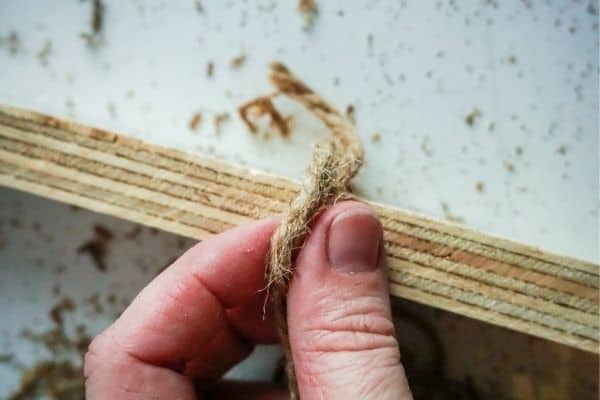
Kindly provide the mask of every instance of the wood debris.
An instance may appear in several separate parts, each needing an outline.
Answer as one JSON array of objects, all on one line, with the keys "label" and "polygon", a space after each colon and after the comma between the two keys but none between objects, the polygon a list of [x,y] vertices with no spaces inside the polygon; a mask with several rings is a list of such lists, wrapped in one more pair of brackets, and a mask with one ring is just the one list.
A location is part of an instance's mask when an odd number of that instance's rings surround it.
[{"label": "wood debris", "polygon": [[63,313],[67,312],[71,312],[75,310],[75,304],[73,300],[68,297],[64,297],[60,302],[56,304],[50,309],[49,313],[50,317],[56,325],[62,327],[64,322]]},{"label": "wood debris", "polygon": [[313,26],[316,18],[318,14],[318,7],[315,0],[299,0],[297,8],[298,11],[304,20],[304,30],[310,30]]},{"label": "wood debris", "polygon": [[245,64],[246,60],[246,56],[245,54],[241,54],[231,59],[229,64],[231,68],[236,69],[240,68]]},{"label": "wood debris", "polygon": [[52,51],[52,43],[50,40],[46,40],[44,44],[40,50],[38,51],[37,56],[38,59],[43,66],[47,66],[48,64],[48,59]]},{"label": "wood debris", "polygon": [[241,118],[252,133],[256,134],[258,131],[258,127],[253,121],[253,119],[261,117],[268,114],[270,118],[270,124],[282,137],[289,137],[289,126],[285,119],[277,110],[273,104],[271,97],[267,96],[261,96],[241,105],[238,109]]},{"label": "wood debris", "polygon": [[96,49],[102,45],[104,41],[103,38],[104,20],[105,6],[102,0],[92,0],[92,7],[90,23],[91,32],[84,32],[80,34],[81,38],[85,40],[88,46],[93,49]]},{"label": "wood debris", "polygon": [[195,131],[197,130],[200,125],[202,121],[202,114],[199,112],[197,112],[192,115],[188,125],[190,130]]},{"label": "wood debris", "polygon": [[77,249],[78,253],[85,253],[89,254],[93,261],[95,266],[99,271],[104,272],[107,270],[106,260],[106,256],[108,243],[112,240],[113,236],[109,229],[101,225],[95,225],[94,229],[95,237],[92,239],[84,243]]},{"label": "wood debris", "polygon": [[9,54],[13,56],[17,54],[21,48],[21,44],[20,39],[16,31],[12,31],[5,37],[0,37],[0,45],[8,47]]},{"label": "wood debris", "polygon": [[230,120],[230,114],[227,112],[222,112],[224,113],[219,113],[214,115],[214,119],[213,120],[214,124],[215,132],[218,136],[222,131],[222,126]]},{"label": "wood debris", "polygon": [[465,118],[465,123],[470,126],[473,127],[477,119],[481,117],[482,115],[481,111],[477,108],[474,108],[472,112],[468,114]]},{"label": "wood debris", "polygon": [[212,78],[214,74],[214,64],[212,61],[208,61],[206,65],[206,77],[208,78]]},{"label": "wood debris", "polygon": [[345,112],[346,116],[353,124],[356,122],[355,119],[355,109],[354,105],[350,104],[346,107],[346,108]]}]

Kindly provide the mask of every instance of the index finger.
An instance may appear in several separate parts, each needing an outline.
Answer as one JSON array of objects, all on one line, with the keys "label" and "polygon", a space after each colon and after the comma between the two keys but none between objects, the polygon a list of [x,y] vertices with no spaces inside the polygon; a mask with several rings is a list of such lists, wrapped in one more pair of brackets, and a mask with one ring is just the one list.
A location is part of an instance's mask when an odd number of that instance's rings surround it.
[{"label": "index finger", "polygon": [[272,218],[239,227],[213,237],[195,246],[153,280],[147,287],[142,290],[118,320],[96,342],[96,353],[102,352],[103,341],[112,342],[112,351],[120,350],[139,361],[157,366],[170,368],[205,379],[214,379],[243,358],[251,351],[253,343],[275,342],[276,334],[271,318],[264,319],[262,309],[265,297],[265,262],[270,243],[270,238],[277,225],[276,219]]}]

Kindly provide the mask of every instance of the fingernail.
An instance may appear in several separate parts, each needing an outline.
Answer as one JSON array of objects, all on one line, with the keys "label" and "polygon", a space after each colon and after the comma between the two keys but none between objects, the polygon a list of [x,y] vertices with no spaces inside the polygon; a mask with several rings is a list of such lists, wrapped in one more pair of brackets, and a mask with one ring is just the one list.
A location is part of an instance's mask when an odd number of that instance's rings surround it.
[{"label": "fingernail", "polygon": [[346,272],[356,272],[371,271],[376,269],[378,265],[378,256],[380,243],[382,235],[382,229],[380,223],[372,211],[366,208],[356,208],[342,212],[335,217],[329,229],[328,252],[330,264],[336,269]]}]

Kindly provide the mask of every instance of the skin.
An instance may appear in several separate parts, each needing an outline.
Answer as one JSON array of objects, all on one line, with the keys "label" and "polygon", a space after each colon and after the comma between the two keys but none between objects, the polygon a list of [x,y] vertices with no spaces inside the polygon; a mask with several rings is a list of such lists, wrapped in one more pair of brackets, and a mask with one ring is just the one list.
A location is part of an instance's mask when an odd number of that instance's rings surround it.
[{"label": "skin", "polygon": [[[225,372],[250,354],[255,344],[278,342],[272,316],[262,317],[265,294],[264,266],[272,235],[279,220],[270,218],[232,229],[194,246],[143,289],[119,319],[93,340],[85,357],[86,399],[202,399],[213,398],[288,399],[286,388],[256,383],[227,382],[219,379]],[[381,226],[371,210],[359,202],[342,202],[321,213],[311,226],[311,233],[297,257],[295,273],[288,294],[288,327],[301,399],[412,399],[401,362],[391,316]]]}]

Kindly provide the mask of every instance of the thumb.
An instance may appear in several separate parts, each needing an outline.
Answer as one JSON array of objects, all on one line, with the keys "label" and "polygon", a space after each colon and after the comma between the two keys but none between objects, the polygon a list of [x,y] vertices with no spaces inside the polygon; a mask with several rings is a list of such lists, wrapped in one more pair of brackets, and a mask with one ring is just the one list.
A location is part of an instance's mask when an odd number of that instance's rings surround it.
[{"label": "thumb", "polygon": [[391,316],[381,225],[374,213],[366,206],[357,202],[343,202],[324,212],[313,226],[312,231],[297,259],[295,272],[288,293],[288,329],[300,398],[305,399],[323,398],[332,399],[360,398],[365,399],[412,399],[404,371],[400,361],[399,347],[394,335],[394,326]]}]

